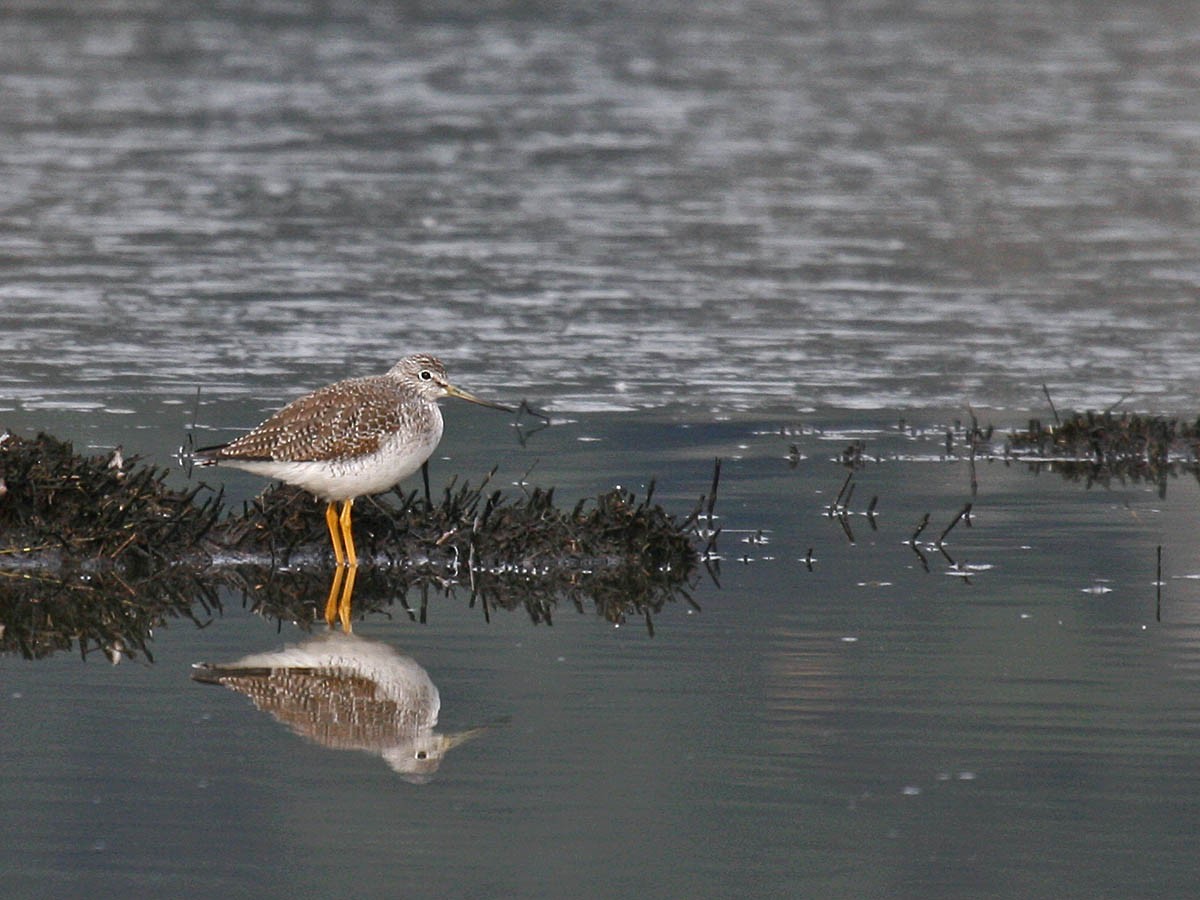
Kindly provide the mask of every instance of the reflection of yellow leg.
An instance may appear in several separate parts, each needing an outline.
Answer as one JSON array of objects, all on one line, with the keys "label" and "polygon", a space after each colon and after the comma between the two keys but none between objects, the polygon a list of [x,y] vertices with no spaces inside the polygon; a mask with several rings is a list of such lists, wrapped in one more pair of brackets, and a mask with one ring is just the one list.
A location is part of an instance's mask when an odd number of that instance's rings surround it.
[{"label": "reflection of yellow leg", "polygon": [[346,569],[339,564],[335,569],[328,597],[324,615],[328,625],[332,626],[339,610],[342,584]]},{"label": "reflection of yellow leg", "polygon": [[326,520],[332,543],[337,567],[340,568],[345,564],[345,557],[343,553],[339,519],[335,510],[335,504],[331,502],[327,505],[326,516]]},{"label": "reflection of yellow leg", "polygon": [[345,632],[352,632],[351,613],[351,602],[357,571],[357,567],[347,567],[339,566],[335,570],[324,613],[327,624],[332,627],[336,619],[340,621]]},{"label": "reflection of yellow leg", "polygon": [[352,632],[351,615],[351,600],[357,572],[357,566],[350,566],[347,571],[338,606],[338,616],[346,633]]},{"label": "reflection of yellow leg", "polygon": [[340,522],[342,538],[345,549],[346,559],[345,564],[351,567],[356,567],[358,563],[352,534],[351,517],[353,498],[343,501]]}]

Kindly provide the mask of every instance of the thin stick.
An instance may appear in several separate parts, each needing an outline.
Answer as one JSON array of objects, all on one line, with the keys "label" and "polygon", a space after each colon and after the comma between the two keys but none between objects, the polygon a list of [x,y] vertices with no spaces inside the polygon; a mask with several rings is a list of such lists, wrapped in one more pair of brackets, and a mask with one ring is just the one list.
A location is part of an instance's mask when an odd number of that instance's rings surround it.
[{"label": "thin stick", "polygon": [[529,477],[540,462],[540,458],[538,458],[533,461],[519,480],[517,485],[524,494],[528,497],[529,493],[526,489]]},{"label": "thin stick", "polygon": [[966,517],[969,524],[969,517],[972,506],[972,503],[968,502],[949,525],[945,529],[937,540],[936,545],[940,548],[948,534],[958,523],[958,522]]},{"label": "thin stick", "polygon": [[909,545],[918,558],[924,571],[928,574],[929,570],[928,560],[922,552],[918,544],[914,541],[909,543]]},{"label": "thin stick", "polygon": [[720,529],[714,528],[713,517],[713,511],[720,479],[721,463],[721,458],[717,457],[714,461],[713,477],[709,493],[706,499],[706,515],[708,534],[708,541],[702,556],[705,560],[705,566],[714,582],[717,583],[717,573],[719,573],[719,562],[714,573],[714,569],[710,564],[711,557],[715,555],[717,539],[720,533]]},{"label": "thin stick", "polygon": [[1061,426],[1061,420],[1049,393],[1047,385],[1043,382],[1043,391],[1053,414],[1056,424],[1057,425]]},{"label": "thin stick", "polygon": [[843,514],[838,514],[837,520],[841,526],[847,538],[852,545],[857,544],[854,534],[850,525],[848,517]]},{"label": "thin stick", "polygon": [[978,419],[972,406],[968,404],[967,406],[971,421],[971,429],[968,437],[969,449],[969,467],[971,495],[975,497],[978,491],[978,482],[975,462],[976,456],[976,438],[982,435],[978,425]]},{"label": "thin stick", "polygon": [[848,508],[855,489],[856,485],[850,484],[849,488],[841,505],[840,505],[839,513],[844,513]]},{"label": "thin stick", "polygon": [[839,491],[830,507],[830,515],[834,515],[836,511],[842,504],[842,500],[850,484],[853,477],[853,473],[848,473]]},{"label": "thin stick", "polygon": [[910,543],[915,546],[920,535],[928,525],[930,518],[930,513],[926,512],[923,516],[910,538]]},{"label": "thin stick", "polygon": [[195,400],[189,433],[189,439],[191,435],[190,433],[195,431],[197,426],[199,405],[200,405],[201,393],[201,386],[197,385]]},{"label": "thin stick", "polygon": [[708,528],[711,533],[713,528],[713,511],[716,499],[720,477],[721,465],[721,458],[717,457],[714,462],[714,467],[712,481],[706,504],[706,512]]},{"label": "thin stick", "polygon": [[513,411],[518,414],[525,412],[541,420],[548,427],[551,423],[551,417],[547,414],[533,407],[523,398],[518,408]]},{"label": "thin stick", "polygon": [[196,442],[194,437],[200,404],[201,389],[198,384],[196,391],[196,395],[192,413],[191,424],[187,432],[184,444],[180,446],[177,452],[179,460],[184,467],[186,476],[190,480],[195,463]]},{"label": "thin stick", "polygon": [[1158,544],[1156,552],[1157,559],[1156,574],[1156,621],[1161,623],[1162,589],[1163,582],[1162,575],[1162,546]]},{"label": "thin stick", "polygon": [[1104,411],[1105,415],[1111,414],[1114,409],[1121,404],[1131,396],[1133,392],[1127,392],[1122,395],[1108,407]]},{"label": "thin stick", "polygon": [[[516,409],[497,404],[497,408],[514,413],[514,425],[519,443],[522,447],[526,446],[528,438],[551,425],[551,420],[550,416],[530,406],[523,398],[520,404]],[[527,413],[540,420],[541,424],[534,428],[524,429],[521,424],[521,415]]]}]

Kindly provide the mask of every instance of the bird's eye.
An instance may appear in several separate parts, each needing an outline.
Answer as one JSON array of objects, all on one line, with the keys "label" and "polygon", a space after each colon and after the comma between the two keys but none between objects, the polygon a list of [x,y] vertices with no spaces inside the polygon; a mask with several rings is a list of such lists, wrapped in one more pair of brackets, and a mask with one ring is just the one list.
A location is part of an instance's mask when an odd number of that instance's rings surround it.
[{"label": "bird's eye", "polygon": [[418,378],[423,381],[430,381],[433,379],[433,375],[431,371],[427,369],[419,370]]},{"label": "bird's eye", "polygon": [[426,751],[422,750],[416,752],[415,757],[418,760],[425,760],[428,755]]}]

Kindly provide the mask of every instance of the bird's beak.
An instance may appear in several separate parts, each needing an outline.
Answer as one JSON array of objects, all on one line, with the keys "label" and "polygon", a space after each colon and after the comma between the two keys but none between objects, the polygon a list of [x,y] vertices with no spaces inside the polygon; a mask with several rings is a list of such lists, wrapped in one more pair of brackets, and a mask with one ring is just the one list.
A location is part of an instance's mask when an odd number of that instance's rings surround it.
[{"label": "bird's beak", "polygon": [[449,384],[445,384],[445,390],[448,395],[455,397],[486,407],[512,413],[518,412],[515,408],[495,402],[485,400],[476,396],[465,390],[461,389]]},{"label": "bird's beak", "polygon": [[478,737],[487,730],[487,725],[470,729],[466,731],[445,735],[439,735],[442,753]]}]

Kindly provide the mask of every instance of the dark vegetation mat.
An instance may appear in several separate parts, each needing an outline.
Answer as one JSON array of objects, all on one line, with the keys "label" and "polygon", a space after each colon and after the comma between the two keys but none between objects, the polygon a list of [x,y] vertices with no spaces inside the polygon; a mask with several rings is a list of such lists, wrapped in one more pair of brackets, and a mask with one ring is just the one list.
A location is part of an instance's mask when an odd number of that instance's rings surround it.
[{"label": "dark vegetation mat", "polygon": [[1053,425],[1031,418],[1026,429],[1009,432],[1005,452],[1016,455],[1036,468],[1047,467],[1069,480],[1106,484],[1114,479],[1157,483],[1163,492],[1168,478],[1186,474],[1200,478],[1200,418],[1192,420],[1127,413],[1108,412],[1070,413],[1060,418],[1056,411]]},{"label": "dark vegetation mat", "polygon": [[[112,456],[79,456],[70,444],[43,433],[30,440],[6,433],[0,439],[0,651],[38,657],[76,646],[84,656],[99,649],[112,658],[148,653],[147,640],[153,628],[180,616],[202,625],[218,609],[217,588],[230,587],[258,612],[306,625],[321,618],[331,577],[332,559],[323,505],[301,490],[277,485],[233,513],[226,509],[221,492],[202,484],[178,491],[166,485],[167,470]],[[431,505],[413,493],[361,499],[354,507],[354,534],[361,564],[354,601],[355,615],[385,611],[397,602],[408,616],[426,618],[429,597],[462,595],[486,617],[495,609],[524,609],[534,622],[551,624],[559,606],[594,612],[613,622],[643,621],[652,632],[652,615],[676,599],[686,599],[697,578],[700,513],[713,498],[702,498],[691,515],[680,521],[652,501],[653,483],[641,501],[628,491],[613,490],[565,509],[556,506],[553,490],[533,488],[516,495],[487,489],[488,478],[480,486],[451,482]],[[422,598],[415,607],[408,602],[410,591]]]},{"label": "dark vegetation mat", "polygon": [[[68,444],[44,433],[30,439],[0,434],[0,650],[35,658],[75,647],[85,656],[98,650],[113,658],[149,654],[148,640],[154,628],[180,617],[202,625],[220,610],[218,588],[229,588],[257,613],[307,626],[322,620],[333,566],[323,506],[298,488],[274,486],[236,512],[228,510],[221,492],[201,483],[180,491],[167,486],[167,470],[112,456],[81,456]],[[677,519],[652,501],[653,483],[642,500],[624,490],[612,490],[566,509],[556,506],[553,489],[532,488],[515,494],[451,481],[433,503],[398,491],[354,505],[354,534],[361,563],[353,605],[354,615],[404,615],[423,622],[434,613],[430,598],[460,596],[486,617],[495,610],[524,610],[533,623],[552,624],[559,610],[593,611],[612,623],[641,622],[653,634],[653,616],[671,601],[687,600],[715,540],[711,517],[720,470],[718,463],[711,488],[688,517]],[[1060,415],[1055,409],[1053,425],[1036,419],[1005,436],[1002,454],[974,419],[966,442],[972,454],[1020,461],[1090,485],[1115,479],[1156,482],[1164,492],[1168,479],[1185,473],[1200,478],[1200,421],[1104,411]]]}]

